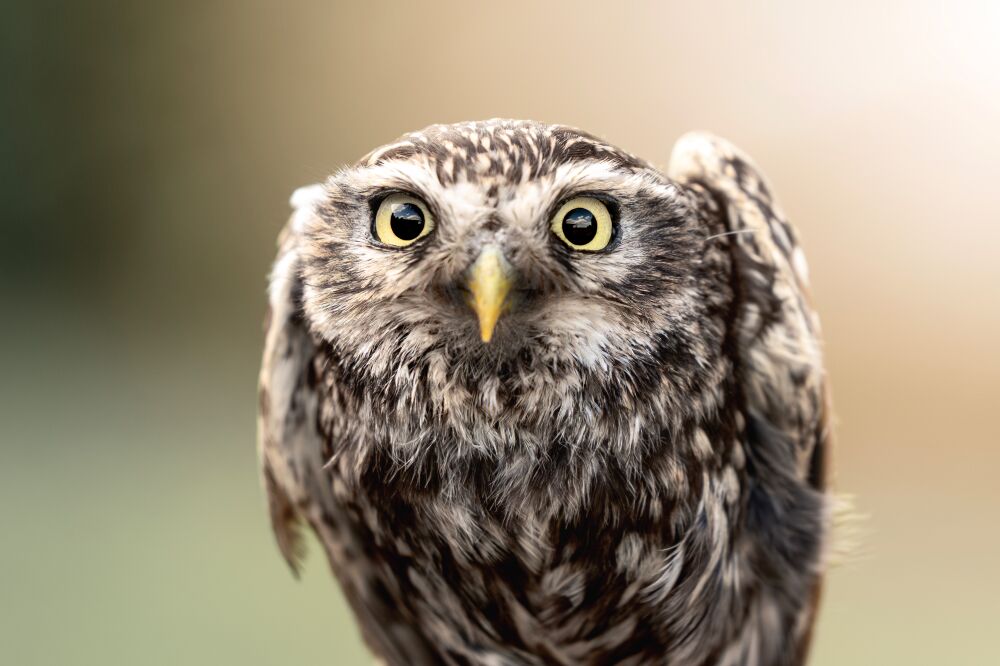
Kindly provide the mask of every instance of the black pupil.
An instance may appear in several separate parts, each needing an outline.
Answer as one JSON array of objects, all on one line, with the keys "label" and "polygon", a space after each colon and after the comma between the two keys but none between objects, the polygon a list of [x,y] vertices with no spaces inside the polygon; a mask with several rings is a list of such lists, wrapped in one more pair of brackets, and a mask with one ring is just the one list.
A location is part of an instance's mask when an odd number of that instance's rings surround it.
[{"label": "black pupil", "polygon": [[568,241],[574,245],[585,245],[590,242],[596,237],[598,229],[598,223],[593,213],[587,209],[581,208],[575,208],[568,212],[565,216],[562,222],[562,230],[565,237]]},{"label": "black pupil", "polygon": [[399,239],[406,241],[413,240],[419,237],[424,227],[424,216],[422,211],[417,205],[410,203],[402,203],[394,206],[392,210],[390,221],[390,225],[393,232]]}]

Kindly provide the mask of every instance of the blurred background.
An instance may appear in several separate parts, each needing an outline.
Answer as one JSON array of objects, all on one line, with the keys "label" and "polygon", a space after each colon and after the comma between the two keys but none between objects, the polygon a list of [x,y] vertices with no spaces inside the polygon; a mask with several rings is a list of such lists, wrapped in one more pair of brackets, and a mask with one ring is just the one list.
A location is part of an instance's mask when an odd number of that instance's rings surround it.
[{"label": "blurred background", "polygon": [[709,129],[735,141],[763,167],[804,239],[823,322],[838,419],[837,484],[864,516],[855,553],[829,577],[813,664],[984,664],[996,660],[1000,601],[997,395],[1000,388],[1000,169],[1000,3],[845,2],[821,10],[802,3],[489,3],[3,2],[0,11],[0,454],[0,662],[8,664],[370,664],[320,552],[314,547],[302,582],[293,581],[271,541],[255,461],[255,395],[266,275],[291,191],[409,130],[430,124],[502,116],[575,124],[664,166],[674,139],[687,129]]}]

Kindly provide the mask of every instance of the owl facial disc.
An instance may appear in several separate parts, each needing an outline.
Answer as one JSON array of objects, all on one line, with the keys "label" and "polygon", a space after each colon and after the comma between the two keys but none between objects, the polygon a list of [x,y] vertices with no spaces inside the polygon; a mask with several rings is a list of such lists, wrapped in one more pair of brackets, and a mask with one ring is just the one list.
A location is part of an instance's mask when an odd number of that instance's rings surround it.
[{"label": "owl facial disc", "polygon": [[497,321],[507,304],[507,299],[513,283],[511,267],[500,251],[492,244],[483,249],[470,270],[468,284],[470,295],[469,302],[479,321],[482,342],[488,343],[492,338]]}]

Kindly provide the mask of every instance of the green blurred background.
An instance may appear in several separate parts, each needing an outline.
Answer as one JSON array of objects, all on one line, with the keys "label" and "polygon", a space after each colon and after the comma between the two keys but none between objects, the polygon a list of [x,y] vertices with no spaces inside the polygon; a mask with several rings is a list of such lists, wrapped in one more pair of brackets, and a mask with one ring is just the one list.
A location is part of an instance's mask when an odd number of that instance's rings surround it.
[{"label": "green blurred background", "polygon": [[436,4],[225,2],[7,2],[0,4],[0,304],[0,664],[362,664],[370,662],[321,556],[314,547],[302,582],[293,582],[272,544],[257,479],[254,445],[255,390],[266,274],[290,192],[406,131],[428,124],[497,116],[525,117],[580,126],[663,165],[676,136],[692,128],[710,129],[740,144],[764,167],[805,240],[824,323],[838,418],[837,484],[866,516],[854,554],[830,576],[813,664],[995,664],[1000,600],[997,396],[1000,385],[1000,186],[1000,10],[997,3],[840,3],[823,10],[797,3],[440,3]]}]

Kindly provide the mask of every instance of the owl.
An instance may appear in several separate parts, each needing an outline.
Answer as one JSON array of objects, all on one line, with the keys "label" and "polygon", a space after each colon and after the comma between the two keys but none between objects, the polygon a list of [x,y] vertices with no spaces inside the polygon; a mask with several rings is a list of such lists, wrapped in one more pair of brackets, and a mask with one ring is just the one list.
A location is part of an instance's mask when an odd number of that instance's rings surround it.
[{"label": "owl", "polygon": [[679,139],[666,172],[579,129],[526,121],[491,120],[429,127],[376,150],[319,184],[296,191],[270,279],[268,320],[259,388],[259,450],[270,515],[278,545],[294,571],[301,565],[303,526],[315,532],[370,649],[386,664],[544,664],[793,665],[805,662],[824,574],[831,500],[826,481],[830,435],[827,385],[803,251],[759,169],[733,145],[702,132]]}]

